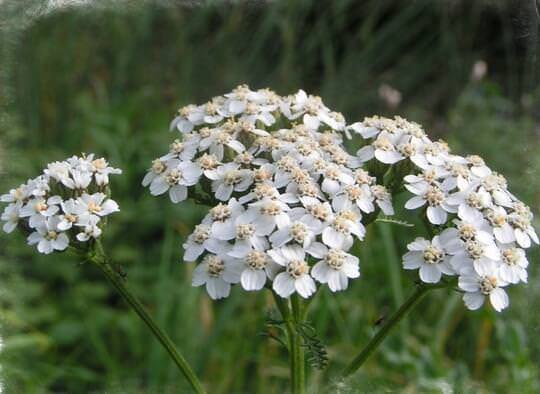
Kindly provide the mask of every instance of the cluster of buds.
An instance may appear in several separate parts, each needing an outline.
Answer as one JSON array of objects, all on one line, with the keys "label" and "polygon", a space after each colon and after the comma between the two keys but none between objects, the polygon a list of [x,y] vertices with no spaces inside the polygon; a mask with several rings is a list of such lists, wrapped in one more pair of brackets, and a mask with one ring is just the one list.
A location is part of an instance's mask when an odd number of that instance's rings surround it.
[{"label": "cluster of buds", "polygon": [[373,117],[347,127],[347,131],[361,136],[367,144],[358,151],[358,156],[366,166],[383,164],[402,177],[405,188],[414,195],[405,204],[406,209],[419,210],[436,233],[430,241],[419,237],[408,246],[409,252],[404,255],[403,262],[404,269],[419,269],[420,280],[427,283],[438,283],[443,276],[458,276],[458,286],[464,293],[463,297],[468,309],[479,309],[487,296],[495,310],[500,311],[509,305],[508,296],[503,288],[508,285],[527,281],[527,269],[528,263],[524,249],[531,247],[532,243],[540,243],[531,223],[533,216],[529,208],[508,191],[506,178],[491,170],[479,156],[474,155],[463,157],[452,153],[445,142],[429,140],[419,126],[398,117],[394,119]]},{"label": "cluster of buds", "polygon": [[81,245],[101,235],[104,218],[110,214],[119,211],[118,203],[108,197],[109,174],[120,174],[121,170],[110,167],[107,161],[102,158],[94,159],[94,154],[70,157],[64,161],[50,163],[40,176],[30,180],[0,197],[0,201],[7,203],[0,219],[5,222],[2,229],[9,234],[18,227],[27,234],[28,245],[36,245],[40,253],[48,254],[54,251],[63,251],[71,244]]},{"label": "cluster of buds", "polygon": [[[503,286],[526,280],[527,261],[523,250],[538,240],[531,224],[531,210],[509,193],[504,177],[491,171],[478,156],[463,157],[451,154],[446,143],[431,141],[419,125],[398,117],[393,119],[374,117],[347,126],[342,114],[330,110],[319,97],[308,95],[303,91],[283,97],[268,89],[254,91],[243,85],[202,105],[189,105],[180,109],[170,128],[179,134],[166,154],[155,160],[143,181],[153,195],[167,194],[174,203],[193,198],[212,207],[184,244],[184,261],[198,261],[193,278],[193,286],[205,286],[212,299],[228,297],[232,284],[239,283],[247,292],[269,287],[284,298],[296,293],[307,299],[317,291],[317,283],[327,285],[331,291],[346,290],[350,280],[360,276],[358,258],[349,252],[355,240],[361,241],[365,234],[365,227],[380,214],[393,215],[392,194],[407,190],[414,195],[405,205],[405,209],[419,209],[435,236],[430,240],[419,238],[409,245],[403,263],[405,269],[419,269],[420,280],[435,284],[445,276],[456,276],[466,304],[471,309],[477,309],[488,295],[496,311],[509,304]],[[354,155],[347,152],[344,142],[356,134],[363,146]]]}]

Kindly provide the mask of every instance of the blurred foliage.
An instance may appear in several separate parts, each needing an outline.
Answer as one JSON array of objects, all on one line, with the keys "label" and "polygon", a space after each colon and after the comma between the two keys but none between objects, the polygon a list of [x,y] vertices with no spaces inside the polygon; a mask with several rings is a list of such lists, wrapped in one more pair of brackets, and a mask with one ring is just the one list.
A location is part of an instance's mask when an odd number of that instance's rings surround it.
[{"label": "blurred foliage", "polygon": [[[1,57],[0,191],[33,177],[45,163],[83,151],[100,153],[125,172],[113,182],[113,192],[123,211],[107,227],[105,243],[114,260],[128,273],[128,285],[138,294],[191,362],[211,392],[284,392],[289,374],[283,349],[261,335],[271,302],[265,294],[245,294],[237,289],[224,301],[210,302],[203,290],[190,287],[191,264],[181,265],[181,243],[205,209],[191,204],[172,205],[164,198],[153,198],[139,184],[150,160],[160,154],[172,138],[166,128],[177,106],[203,101],[245,82],[256,88],[269,86],[283,94],[301,88],[321,95],[330,107],[343,112],[351,122],[373,113],[398,113],[424,124],[432,135],[447,138],[456,151],[480,153],[493,168],[508,176],[512,190],[536,209],[540,198],[540,163],[539,128],[540,89],[524,84],[523,54],[514,41],[506,2],[428,1],[401,2],[344,0],[331,2],[292,1],[211,3],[200,5],[195,2],[95,2],[93,7],[72,7],[51,11],[38,2],[4,1],[0,21],[2,26]],[[311,320],[327,347],[331,363],[325,371],[312,371],[308,379],[313,392],[367,393],[376,392],[506,392],[540,393],[540,344],[537,339],[540,327],[540,295],[538,253],[531,254],[530,285],[511,288],[511,308],[497,317],[489,308],[473,313],[465,311],[458,294],[433,293],[417,307],[365,366],[347,383],[330,380],[376,330],[375,321],[395,309],[412,289],[412,277],[401,270],[400,257],[411,238],[410,229],[378,222],[358,249],[363,278],[341,295],[322,291],[312,306]],[[1,379],[6,392],[182,392],[188,388],[162,349],[95,269],[64,255],[39,256],[26,246],[22,236],[0,236]],[[389,105],[377,93],[383,83],[400,91],[403,100],[397,107]],[[488,80],[476,81],[470,79],[472,64],[481,58],[488,64]]]}]

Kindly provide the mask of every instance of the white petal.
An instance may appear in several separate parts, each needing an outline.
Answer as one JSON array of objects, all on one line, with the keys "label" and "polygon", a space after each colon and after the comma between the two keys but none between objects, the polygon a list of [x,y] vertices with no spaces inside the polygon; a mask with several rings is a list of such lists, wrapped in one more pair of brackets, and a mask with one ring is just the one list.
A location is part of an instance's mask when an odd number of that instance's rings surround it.
[{"label": "white petal", "polygon": [[432,224],[438,225],[443,224],[446,222],[448,216],[446,211],[440,207],[435,207],[429,206],[427,209],[427,216],[429,220]]},{"label": "white petal", "polygon": [[311,275],[318,281],[322,283],[327,283],[329,275],[330,267],[325,262],[321,261],[317,262],[311,271]]},{"label": "white petal", "polygon": [[348,279],[346,275],[342,272],[340,271],[333,270],[330,273],[328,281],[328,285],[331,291],[334,292],[339,291],[346,290],[348,286]]},{"label": "white petal", "polygon": [[428,283],[436,283],[440,281],[441,277],[441,272],[439,268],[435,265],[433,264],[424,264],[420,267],[419,274],[420,278],[423,282]]},{"label": "white petal", "polygon": [[299,278],[294,281],[295,288],[299,295],[304,298],[309,298],[316,290],[316,286],[314,281],[312,277],[307,274]]},{"label": "white petal", "polygon": [[477,292],[473,293],[466,293],[463,295],[463,299],[466,305],[469,310],[476,310],[480,308],[483,305],[484,301],[484,296],[480,293]]},{"label": "white petal", "polygon": [[214,277],[208,279],[206,283],[206,289],[210,297],[215,300],[223,298],[228,297],[230,293],[230,284],[226,282],[220,278],[212,278]]},{"label": "white petal", "polygon": [[266,273],[262,270],[245,269],[241,275],[241,284],[244,289],[248,291],[255,291],[259,290],[263,288],[266,281]]},{"label": "white petal", "polygon": [[419,196],[414,196],[416,197],[413,197],[406,202],[405,207],[407,209],[415,209],[425,205],[426,201],[426,200]]},{"label": "white petal", "polygon": [[492,305],[494,309],[498,312],[505,308],[509,305],[509,300],[507,295],[505,291],[501,288],[496,288],[491,292],[489,296],[491,305]]},{"label": "white petal", "polygon": [[296,292],[295,291],[295,281],[287,272],[283,272],[278,274],[275,278],[273,282],[273,288],[276,293],[282,297],[285,298],[289,297],[292,293]]}]

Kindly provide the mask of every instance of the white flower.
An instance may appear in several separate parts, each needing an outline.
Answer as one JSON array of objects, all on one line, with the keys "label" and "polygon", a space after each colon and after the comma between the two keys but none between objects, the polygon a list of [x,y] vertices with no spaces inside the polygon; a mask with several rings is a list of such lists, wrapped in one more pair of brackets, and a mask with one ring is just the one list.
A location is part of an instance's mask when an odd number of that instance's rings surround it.
[{"label": "white flower", "polygon": [[198,286],[205,285],[207,293],[213,300],[229,297],[231,284],[240,282],[240,274],[243,267],[236,259],[225,257],[221,257],[211,254],[209,254],[204,257],[202,262],[194,269],[193,275],[192,286]]},{"label": "white flower", "polygon": [[204,150],[208,149],[208,152],[213,155],[219,160],[223,160],[224,156],[224,146],[228,147],[235,152],[240,153],[244,151],[245,149],[244,145],[240,142],[232,137],[228,132],[219,130],[213,130],[209,136],[201,140],[199,148],[200,150]]},{"label": "white flower", "polygon": [[384,186],[380,185],[372,185],[371,188],[371,192],[375,199],[377,205],[385,215],[394,215],[394,208],[393,210],[391,195]]},{"label": "white flower", "polygon": [[436,225],[444,224],[448,218],[448,212],[455,213],[456,209],[447,202],[448,196],[445,190],[443,190],[441,186],[429,185],[425,183],[418,183],[414,184],[407,184],[406,186],[409,191],[417,195],[407,201],[405,205],[405,209],[416,209],[427,204],[428,206],[426,211],[429,222]]},{"label": "white flower", "polygon": [[268,242],[266,237],[258,235],[256,231],[256,226],[252,223],[242,223],[237,218],[235,243],[233,244],[232,248],[228,254],[233,257],[242,258],[246,256],[250,252],[254,250],[263,251],[268,249]]},{"label": "white flower", "polygon": [[99,158],[91,161],[91,168],[94,174],[95,180],[96,180],[96,184],[100,186],[109,184],[109,174],[120,174],[123,172],[119,169],[111,167],[107,161],[103,158]]},{"label": "white flower", "polygon": [[508,221],[508,217],[507,213],[503,207],[495,206],[491,209],[487,209],[485,216],[489,221],[493,229],[493,233],[497,241],[498,241],[504,244],[512,243],[516,240],[514,230]]},{"label": "white flower", "polygon": [[272,260],[268,254],[262,251],[252,250],[244,256],[242,260],[244,261],[245,267],[241,273],[240,277],[240,281],[243,288],[248,291],[254,291],[261,290],[264,286],[268,278],[273,279],[277,271],[280,267]]},{"label": "white flower", "polygon": [[1,195],[0,197],[0,201],[3,202],[10,203],[19,202],[23,202],[28,196],[29,198],[30,192],[29,187],[26,185],[21,185],[21,186],[15,189],[10,189],[9,193]]},{"label": "white flower", "polygon": [[196,125],[200,125],[203,121],[203,113],[202,109],[194,105],[189,105],[178,110],[178,116],[174,118],[170,125],[171,130],[175,128],[182,133],[186,133],[191,132]]},{"label": "white flower", "polygon": [[525,248],[529,248],[531,245],[531,239],[534,243],[539,244],[539,240],[534,228],[531,224],[531,220],[529,216],[518,212],[515,212],[510,215],[509,220],[514,230],[514,235],[517,242],[521,247]]},{"label": "white flower", "polygon": [[509,305],[509,300],[505,291],[502,287],[507,286],[506,282],[496,276],[494,265],[481,273],[477,273],[471,270],[459,277],[458,285],[460,289],[465,291],[463,299],[468,309],[475,310],[481,307],[484,303],[485,297],[489,297],[490,302],[494,309],[498,312],[505,308]]},{"label": "white flower", "polygon": [[446,199],[446,203],[458,207],[457,213],[460,218],[466,221],[473,221],[480,214],[482,214],[482,210],[488,208],[492,207],[492,200],[490,194],[480,187],[476,192],[474,188],[464,191],[455,193],[451,195]]},{"label": "white flower", "polygon": [[3,231],[7,233],[11,233],[16,228],[20,218],[20,213],[22,206],[22,201],[17,201],[17,202],[9,204],[4,210],[2,214],[0,219],[6,222],[3,226]]},{"label": "white flower", "polygon": [[327,283],[332,292],[346,290],[348,286],[348,279],[356,278],[360,276],[359,267],[359,260],[358,258],[339,249],[327,249],[324,245],[320,245],[325,249],[324,253],[323,260],[316,263],[312,270],[311,274],[315,279],[321,283]]},{"label": "white flower", "polygon": [[211,237],[211,227],[205,224],[201,224],[196,226],[194,230],[183,245],[184,251],[183,259],[189,262],[197,260],[202,253],[206,251],[216,254],[226,249],[226,242],[218,240]]},{"label": "white flower", "polygon": [[102,217],[119,211],[119,206],[114,200],[110,199],[103,193],[95,193],[91,195],[85,193],[76,201],[81,206],[76,208],[80,219],[80,222],[84,224],[90,217]]},{"label": "white flower", "polygon": [[76,239],[81,242],[86,242],[91,239],[95,239],[99,237],[102,233],[101,229],[98,225],[100,218],[97,216],[92,215],[92,216],[87,217],[83,223],[79,223],[78,225],[82,230],[76,235]]},{"label": "white flower", "polygon": [[336,165],[328,165],[325,169],[323,173],[323,180],[321,185],[321,189],[326,193],[332,196],[339,192],[343,185],[352,185],[354,181],[353,177],[347,169],[340,167]]},{"label": "white flower", "polygon": [[301,220],[295,220],[285,227],[274,232],[269,238],[274,248],[278,248],[292,241],[296,242],[304,248],[307,248],[314,240],[316,236],[316,229],[311,227],[309,223],[305,223]]},{"label": "white flower", "polygon": [[55,216],[48,217],[38,224],[35,228],[36,231],[32,233],[28,236],[28,244],[31,245],[37,244],[37,248],[40,253],[49,254],[55,250],[61,251],[67,249],[69,242],[69,237],[58,229],[59,218]]},{"label": "white flower", "polygon": [[45,218],[50,217],[56,214],[60,209],[59,205],[62,200],[60,196],[52,196],[52,197],[45,199],[41,197],[34,198],[28,201],[26,205],[21,208],[20,213],[20,218],[29,217],[29,226],[33,228],[40,224],[44,222]]},{"label": "white flower", "polygon": [[255,224],[256,230],[256,234],[261,235],[269,235],[277,227],[280,229],[285,227],[290,223],[290,219],[286,212],[290,209],[288,205],[280,201],[264,198],[263,200],[249,204],[249,208],[247,210],[242,216],[241,220],[245,223],[251,223]]},{"label": "white flower", "polygon": [[369,186],[365,185],[346,185],[341,191],[336,194],[332,200],[332,206],[336,211],[349,210],[354,210],[355,207],[366,213],[372,213],[375,209],[373,202],[374,198],[369,187]]},{"label": "white flower", "polygon": [[528,275],[526,269],[528,266],[528,261],[524,250],[513,246],[501,246],[501,264],[499,264],[499,275],[502,280],[509,283],[517,283],[521,281],[526,283]]},{"label": "white flower", "polygon": [[213,180],[212,185],[212,189],[214,192],[217,199],[221,201],[226,201],[230,198],[233,191],[240,192],[247,190],[253,181],[253,175],[251,171],[247,169],[241,169],[239,164],[233,163],[228,163],[217,168],[216,170],[208,172],[206,175],[209,179]]},{"label": "white flower", "polygon": [[60,217],[60,221],[58,227],[60,230],[65,231],[71,228],[75,224],[79,221],[79,217],[84,214],[88,214],[88,204],[82,204],[80,200],[69,199],[61,202],[62,214]]},{"label": "white flower", "polygon": [[202,173],[201,169],[193,163],[189,162],[182,162],[176,159],[172,159],[167,162],[167,169],[158,176],[153,178],[150,184],[150,190],[152,195],[160,195],[166,193],[168,190],[170,198],[173,203],[177,203],[186,199],[188,194],[188,186],[196,185]]},{"label": "white flower", "polygon": [[457,272],[461,273],[473,267],[476,272],[479,273],[484,272],[486,266],[491,266],[493,262],[500,260],[500,252],[493,240],[482,239],[476,237],[468,240],[463,243],[463,249],[454,254],[451,260],[451,265]]},{"label": "white flower", "polygon": [[73,188],[73,181],[70,177],[71,166],[68,162],[64,161],[61,162],[57,161],[48,164],[47,169],[44,170],[44,173],[52,178],[68,187]]},{"label": "white flower", "polygon": [[379,161],[386,164],[393,164],[405,158],[396,148],[400,141],[400,135],[392,135],[384,131],[383,130],[371,144],[361,148],[357,153],[358,158],[363,162],[369,161],[374,157]]},{"label": "white flower", "polygon": [[227,204],[223,204],[221,203],[212,208],[204,219],[203,224],[211,225],[211,235],[219,240],[224,240],[226,241],[235,238],[236,234],[236,223],[240,215],[244,212],[244,208],[242,206],[235,198],[231,198]]},{"label": "white flower", "polygon": [[92,180],[92,173],[88,171],[84,170],[75,169],[71,169],[71,178],[63,178],[63,184],[67,187],[71,189],[82,190],[88,188]]},{"label": "white flower", "polygon": [[440,281],[442,274],[451,275],[456,274],[449,263],[450,258],[445,251],[443,246],[440,241],[439,236],[435,236],[431,241],[422,238],[418,238],[407,246],[409,250],[403,257],[403,267],[406,269],[419,269],[419,276],[422,281],[428,283],[436,283]]},{"label": "white flower", "polygon": [[309,298],[316,290],[316,286],[314,280],[309,274],[310,267],[305,260],[305,252],[300,246],[285,246],[281,248],[269,250],[268,253],[274,260],[278,264],[286,268],[286,270],[276,275],[273,282],[273,288],[276,293],[285,299],[296,292],[303,298]]},{"label": "white flower", "polygon": [[348,250],[353,245],[353,239],[352,235],[354,235],[361,240],[365,234],[365,228],[361,223],[358,216],[353,211],[342,211],[336,216],[329,226],[324,228],[322,232],[322,241],[331,248]]}]

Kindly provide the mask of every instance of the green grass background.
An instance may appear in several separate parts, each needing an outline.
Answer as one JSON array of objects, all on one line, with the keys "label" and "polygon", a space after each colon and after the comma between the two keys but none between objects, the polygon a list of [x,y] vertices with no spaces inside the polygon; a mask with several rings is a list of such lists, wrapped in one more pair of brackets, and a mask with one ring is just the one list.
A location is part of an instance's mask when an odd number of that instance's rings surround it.
[{"label": "green grass background", "polygon": [[[104,241],[114,260],[128,273],[127,283],[142,300],[190,361],[211,393],[281,393],[287,390],[288,369],[284,350],[260,334],[272,304],[266,294],[247,294],[236,288],[225,301],[211,302],[202,289],[190,287],[191,264],[181,264],[181,243],[205,211],[189,203],[173,205],[165,198],[153,198],[139,184],[151,160],[161,154],[173,137],[166,128],[178,106],[203,102],[244,82],[255,88],[270,87],[285,95],[300,88],[321,95],[330,108],[343,112],[350,123],[372,114],[399,114],[421,123],[432,136],[446,138],[457,153],[480,153],[492,167],[508,177],[512,190],[538,212],[540,155],[540,90],[535,83],[535,70],[513,23],[507,2],[343,0],[339,1],[205,2],[96,1],[91,5],[51,10],[41,1],[6,1],[0,4],[1,47],[0,188],[6,190],[37,174],[46,163],[80,152],[97,152],[125,171],[123,176],[112,179],[113,194],[123,210],[111,219]],[[530,253],[530,284],[511,288],[511,307],[499,315],[487,308],[472,313],[464,309],[459,294],[441,291],[430,293],[353,378],[343,384],[333,378],[376,331],[374,320],[394,310],[412,290],[414,277],[401,269],[400,257],[413,237],[410,229],[380,223],[372,227],[359,248],[362,276],[347,291],[335,295],[323,289],[312,305],[310,318],[327,347],[331,362],[325,371],[309,371],[309,392],[374,393],[400,392],[409,393],[540,393],[540,272],[537,252]],[[94,268],[63,254],[39,256],[20,235],[0,236],[0,333],[4,343],[0,355],[0,379],[5,393],[63,392],[171,393],[187,391],[187,386],[157,342]],[[390,109],[378,95],[380,85],[388,84],[402,92],[402,104]],[[470,80],[471,65],[480,58],[488,63],[488,76],[478,83]]]}]

